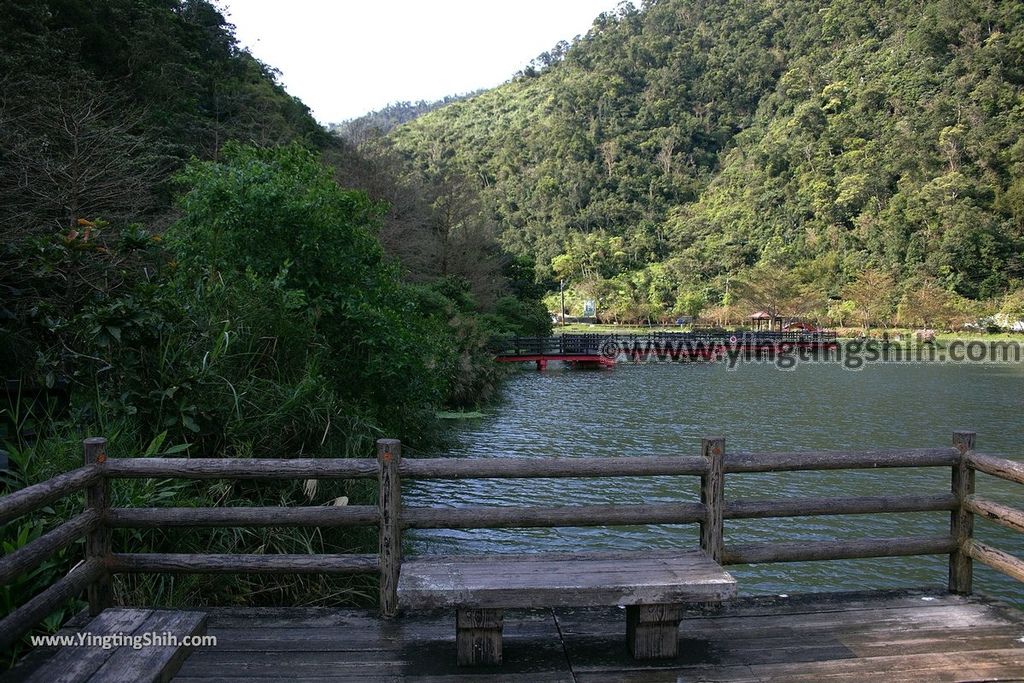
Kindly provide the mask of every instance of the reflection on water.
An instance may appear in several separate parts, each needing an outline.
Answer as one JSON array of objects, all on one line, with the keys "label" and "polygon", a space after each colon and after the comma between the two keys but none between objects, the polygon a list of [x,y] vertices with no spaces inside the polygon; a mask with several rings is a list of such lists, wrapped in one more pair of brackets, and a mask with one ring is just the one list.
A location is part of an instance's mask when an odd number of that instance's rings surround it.
[{"label": "reflection on water", "polygon": [[[1024,460],[1024,366],[875,365],[854,373],[833,365],[805,365],[786,373],[767,365],[748,365],[730,372],[721,364],[676,364],[622,365],[607,371],[548,370],[520,372],[507,383],[504,402],[489,417],[456,425],[450,450],[427,455],[470,457],[592,456],[698,454],[701,436],[724,435],[728,451],[764,451],[948,446],[953,431],[962,428],[977,431],[977,449]],[[406,482],[406,505],[553,505],[690,501],[699,499],[697,477],[656,477],[652,478],[443,481]],[[694,548],[697,544],[697,525],[534,529],[419,530],[407,535],[412,553],[464,553],[588,549]],[[730,568],[747,594],[917,586],[946,584],[946,556],[738,566]],[[949,471],[941,467],[915,470],[805,472],[727,475],[726,499],[940,493],[949,489]],[[948,513],[726,521],[726,544],[948,533]],[[1024,606],[1024,586],[975,563],[975,588]],[[1024,536],[978,519],[976,537],[1024,558]],[[1024,488],[978,474],[977,494],[1024,508]]]}]

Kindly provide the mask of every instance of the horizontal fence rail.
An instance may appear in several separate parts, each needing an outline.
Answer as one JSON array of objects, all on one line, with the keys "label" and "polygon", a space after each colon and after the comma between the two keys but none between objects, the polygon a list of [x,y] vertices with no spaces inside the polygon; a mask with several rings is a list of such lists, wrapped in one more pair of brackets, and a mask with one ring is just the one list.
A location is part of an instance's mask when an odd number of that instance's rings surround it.
[{"label": "horizontal fence rail", "polygon": [[110,568],[116,573],[258,573],[271,574],[312,573],[351,574],[376,572],[379,568],[378,556],[374,554],[320,554],[316,555],[280,554],[206,554],[114,553],[109,560]]},{"label": "horizontal fence rail", "polygon": [[724,460],[725,473],[758,473],[798,471],[853,469],[904,468],[951,466],[957,462],[959,455],[954,448],[933,448],[929,449],[896,449],[884,451],[839,451],[772,453],[739,453],[727,455]]},{"label": "horizontal fence rail", "polygon": [[1024,561],[1005,552],[975,540],[969,540],[964,544],[966,553],[971,557],[1004,574],[1024,583]]},{"label": "horizontal fence rail", "polygon": [[279,507],[193,508],[120,508],[110,509],[107,514],[107,523],[112,528],[204,527],[230,527],[241,526],[264,527],[285,526],[308,527],[343,527],[377,525],[380,513],[376,506],[320,506],[291,508]]},{"label": "horizontal fence rail", "polygon": [[706,515],[705,506],[699,503],[678,503],[674,504],[630,505],[588,505],[545,507],[475,506],[455,508],[444,508],[406,507],[401,510],[402,527],[409,528],[515,528],[548,527],[623,526],[654,524],[678,524],[702,522]]},{"label": "horizontal fence rail", "polygon": [[872,538],[867,539],[811,541],[726,546],[724,554],[724,564],[748,564],[850,559],[942,554],[951,553],[956,547],[956,542],[950,535],[930,538],[922,537]]},{"label": "horizontal fence rail", "polygon": [[727,501],[724,505],[724,519],[749,519],[844,515],[950,511],[957,509],[958,501],[954,494],[933,494],[927,495],[888,496],[833,498],[809,498],[785,500],[745,500]]},{"label": "horizontal fence rail", "polygon": [[[86,507],[80,514],[0,559],[0,583],[8,583],[36,568],[59,551],[85,538],[85,562],[0,621],[0,647],[10,644],[69,599],[88,589],[92,614],[110,604],[111,574],[146,573],[379,574],[381,612],[387,617],[397,612],[397,582],[401,566],[401,534],[408,529],[519,528],[699,524],[701,546],[711,558],[727,565],[944,554],[950,557],[949,586],[955,592],[971,592],[972,562],[976,560],[1024,582],[1024,561],[974,539],[974,516],[1024,533],[1024,511],[975,495],[975,471],[1024,484],[1024,463],[974,451],[974,433],[956,432],[952,447],[853,451],[820,451],[777,453],[726,453],[724,438],[705,438],[698,455],[658,455],[631,457],[562,456],[529,458],[402,458],[400,442],[381,439],[376,458],[341,459],[107,458],[104,439],[86,440],[84,467],[0,498],[0,522],[9,521],[69,495],[84,491]],[[647,477],[653,476],[698,477],[700,502],[542,506],[471,505],[456,507],[403,506],[400,487],[403,479],[501,479]],[[378,504],[298,507],[110,508],[108,488],[112,480],[141,478],[276,480],[303,479],[377,479]],[[132,553],[130,548],[111,548],[111,529],[250,527],[377,527],[378,553],[305,555]],[[942,493],[785,499],[725,499],[725,475],[948,466],[952,474],[950,489]],[[950,514],[950,535],[746,544],[726,544],[725,520],[941,512]],[[592,342],[582,334],[574,343]]]},{"label": "horizontal fence rail", "polygon": [[1015,531],[1024,533],[1024,511],[1003,504],[977,497],[972,495],[968,497],[964,503],[966,510],[972,514],[977,515]]},{"label": "horizontal fence rail", "polygon": [[29,630],[67,602],[81,593],[103,576],[106,570],[101,560],[92,559],[76,567],[68,574],[51,585],[0,621],[0,650],[5,650]]},{"label": "horizontal fence rail", "polygon": [[1024,462],[1014,461],[999,457],[981,453],[969,453],[966,458],[968,466],[977,471],[1018,484],[1024,484]]},{"label": "horizontal fence rail", "polygon": [[284,480],[300,478],[307,479],[344,479],[375,478],[377,474],[377,463],[370,459],[245,459],[223,458],[196,459],[180,458],[131,458],[110,460],[103,467],[108,478],[147,478]]},{"label": "horizontal fence rail", "polygon": [[969,560],[976,560],[999,572],[1024,583],[1024,560],[981,542],[973,538],[973,516],[977,516],[1018,532],[1024,532],[1024,511],[1014,507],[974,496],[975,482],[974,472],[980,472],[1015,484],[1024,484],[1024,463],[970,450],[964,453],[961,465],[966,481],[961,498],[960,514],[965,516],[970,527],[969,532],[960,539],[960,553]]},{"label": "horizontal fence rail", "polygon": [[36,568],[58,551],[83,538],[101,524],[101,518],[95,511],[87,510],[74,518],[10,553],[0,559],[0,585],[8,584],[19,576]]},{"label": "horizontal fence rail", "polygon": [[405,460],[399,465],[399,473],[402,478],[421,479],[558,478],[636,477],[662,475],[702,475],[706,470],[706,462],[698,456],[591,457],[493,458],[440,458]]},{"label": "horizontal fence rail", "polygon": [[[699,456],[564,457],[511,458],[441,458],[404,460],[399,467],[400,477],[415,479],[557,478],[640,477],[644,476],[703,475],[707,470],[707,461]],[[929,449],[897,449],[885,451],[833,451],[774,453],[743,453],[727,454],[724,459],[724,473],[756,473],[848,469],[904,468],[950,466],[957,462],[958,452],[952,448],[933,448]]]},{"label": "horizontal fence rail", "polygon": [[98,466],[90,465],[54,477],[48,480],[16,491],[0,499],[0,524],[4,524],[13,519],[36,510],[69,495],[85,489],[101,479],[103,473]]},{"label": "horizontal fence rail", "polygon": [[[32,628],[71,599],[86,591],[93,592],[98,585],[102,585],[108,573],[103,560],[88,553],[86,561],[78,564],[66,575],[6,615],[0,622],[0,651],[6,650]],[[103,469],[97,462],[98,456],[106,457],[103,451],[105,439],[91,438],[83,441],[84,463],[82,467],[19,490],[0,498],[0,525],[36,511],[73,494],[84,492],[87,506],[96,486],[105,481]],[[37,568],[59,551],[83,539],[88,543],[103,527],[103,513],[94,509],[87,509],[77,516],[0,558],[0,584],[8,584],[25,574]]]}]

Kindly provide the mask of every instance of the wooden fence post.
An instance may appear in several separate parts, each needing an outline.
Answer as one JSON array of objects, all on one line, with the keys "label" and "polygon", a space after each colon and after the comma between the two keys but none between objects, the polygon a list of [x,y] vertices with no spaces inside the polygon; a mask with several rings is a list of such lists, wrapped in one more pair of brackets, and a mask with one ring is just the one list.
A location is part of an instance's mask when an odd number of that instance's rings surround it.
[{"label": "wooden fence post", "polygon": [[401,534],[400,519],[401,497],[399,469],[401,458],[401,445],[399,440],[391,439],[379,439],[377,443],[377,454],[379,469],[379,519],[380,610],[382,617],[394,617],[398,611],[397,587],[401,568]]},{"label": "wooden fence post", "polygon": [[701,452],[707,464],[707,472],[701,476],[701,502],[706,506],[706,516],[700,527],[700,538],[701,548],[715,561],[720,563],[723,557],[724,547],[724,463],[725,442],[723,437],[703,438]]},{"label": "wooden fence post", "polygon": [[[110,532],[107,523],[107,512],[109,508],[109,481],[105,475],[94,484],[86,489],[85,494],[86,507],[96,512],[99,518],[99,524],[86,537],[85,551],[87,560],[96,559],[106,565],[111,554]],[[100,577],[88,587],[87,591],[90,615],[97,615],[112,604],[112,589],[110,572],[107,568]],[[106,439],[102,437],[90,437],[83,440],[84,465],[103,464],[106,460]]]},{"label": "wooden fence post", "polygon": [[951,513],[950,533],[956,544],[956,549],[950,554],[948,587],[950,592],[962,594],[970,594],[972,590],[973,563],[965,548],[967,542],[973,538],[974,516],[965,506],[967,498],[975,492],[975,471],[967,465],[966,454],[974,448],[976,433],[965,431],[955,431],[953,435],[953,445],[959,452],[957,462],[952,466],[951,489],[957,499],[958,505]]}]

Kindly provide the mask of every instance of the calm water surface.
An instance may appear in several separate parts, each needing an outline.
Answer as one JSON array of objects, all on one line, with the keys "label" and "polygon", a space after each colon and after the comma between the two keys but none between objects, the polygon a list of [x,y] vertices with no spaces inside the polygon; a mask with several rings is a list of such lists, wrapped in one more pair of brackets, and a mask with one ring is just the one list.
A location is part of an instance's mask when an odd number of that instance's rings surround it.
[{"label": "calm water surface", "polygon": [[[507,382],[502,403],[486,418],[464,421],[453,427],[452,444],[444,453],[422,454],[466,457],[596,456],[698,454],[701,436],[724,435],[728,451],[763,451],[946,446],[954,429],[965,428],[977,431],[977,449],[1023,460],[1024,452],[1024,365],[874,365],[855,372],[831,364],[804,365],[786,373],[768,365],[749,364],[731,372],[722,364],[620,364],[610,371],[558,369],[519,372]],[[653,478],[438,481],[407,482],[404,502],[409,505],[554,505],[694,501],[699,499],[697,477],[657,477]],[[655,525],[639,527],[534,529],[418,530],[407,535],[411,553],[467,553],[698,547],[697,525]],[[744,594],[945,585],[948,559],[944,556],[731,566]],[[846,471],[727,475],[726,499],[940,493],[950,489],[948,467],[883,471]],[[949,513],[726,521],[726,544],[948,533]],[[975,587],[1024,607],[1024,586],[975,563]],[[976,538],[1024,558],[1024,536],[982,520],[976,520]],[[977,494],[1024,508],[1024,488],[978,473]]]}]

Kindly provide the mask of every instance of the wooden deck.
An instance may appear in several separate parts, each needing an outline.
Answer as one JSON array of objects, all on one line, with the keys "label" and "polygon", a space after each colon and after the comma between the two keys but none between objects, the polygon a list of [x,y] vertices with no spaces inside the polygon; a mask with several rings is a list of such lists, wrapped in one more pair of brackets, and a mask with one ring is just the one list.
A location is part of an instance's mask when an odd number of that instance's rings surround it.
[{"label": "wooden deck", "polygon": [[[601,682],[608,681],[887,681],[1024,681],[1024,613],[978,596],[965,597],[929,591],[887,591],[738,599],[726,603],[718,614],[692,615],[680,625],[680,657],[673,662],[637,663],[625,653],[622,609],[586,608],[509,612],[506,618],[505,664],[499,668],[460,668],[455,665],[455,635],[450,612],[408,615],[388,622],[365,610],[282,608],[217,608],[209,610],[207,633],[218,637],[218,646],[194,650],[173,680],[183,683],[244,682],[263,680],[314,681],[520,681],[534,683],[553,681]],[[46,657],[38,651],[6,678],[20,681]]]}]

